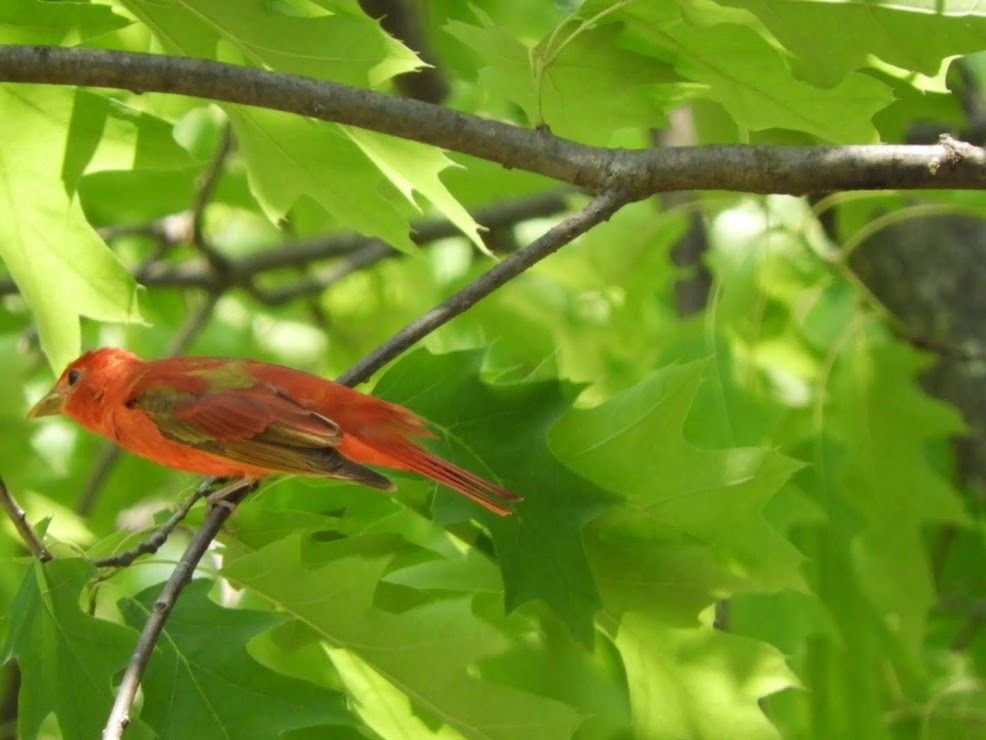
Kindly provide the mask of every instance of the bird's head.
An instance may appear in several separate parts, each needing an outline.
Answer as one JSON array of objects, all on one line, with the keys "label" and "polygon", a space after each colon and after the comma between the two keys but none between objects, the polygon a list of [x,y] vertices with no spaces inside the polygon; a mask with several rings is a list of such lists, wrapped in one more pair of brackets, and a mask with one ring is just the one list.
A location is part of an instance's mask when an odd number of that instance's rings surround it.
[{"label": "bird's head", "polygon": [[124,350],[115,348],[100,348],[86,353],[67,366],[52,389],[33,406],[28,413],[28,419],[63,413],[76,419],[85,424],[84,417],[98,407],[108,388],[125,376],[120,371],[141,362],[136,356]]}]

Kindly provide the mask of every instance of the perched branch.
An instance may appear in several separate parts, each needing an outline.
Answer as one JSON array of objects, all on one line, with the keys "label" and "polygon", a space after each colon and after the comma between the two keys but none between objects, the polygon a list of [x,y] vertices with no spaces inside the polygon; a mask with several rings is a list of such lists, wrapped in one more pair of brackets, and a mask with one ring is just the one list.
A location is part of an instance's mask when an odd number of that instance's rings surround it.
[{"label": "perched branch", "polygon": [[37,535],[27,520],[25,511],[13,497],[2,478],[0,478],[0,503],[10,518],[21,537],[32,554],[41,562],[46,562],[53,559],[52,555]]},{"label": "perched branch", "polygon": [[727,145],[638,150],[611,149],[582,145],[553,135],[471,115],[415,100],[298,76],[198,59],[92,49],[10,45],[0,47],[0,81],[90,86],[177,94],[272,109],[360,127],[476,156],[509,167],[530,171],[597,192],[617,184],[633,201],[655,193],[679,190],[725,190],[756,193],[804,194],[851,189],[981,189],[986,187],[986,152],[981,148],[948,140],[934,145],[896,146],[889,145],[794,147]]},{"label": "perched branch", "polygon": [[175,511],[169,519],[148,538],[129,550],[108,557],[92,560],[92,564],[98,567],[124,567],[129,565],[138,557],[145,554],[153,554],[166,542],[171,533],[185,517],[196,502],[210,491],[214,479],[206,478],[198,487]]},{"label": "perched branch", "polygon": [[355,385],[368,379],[373,373],[413,344],[448,321],[457,316],[507,282],[599,223],[605,221],[628,201],[628,194],[615,188],[600,194],[584,208],[550,229],[528,246],[508,257],[442,303],[407,325],[391,338],[340,376],[338,382],[348,385]]},{"label": "perched branch", "polygon": [[189,582],[199,562],[235,506],[256,486],[255,482],[239,480],[214,495],[222,497],[223,504],[214,506],[209,512],[155,602],[146,622],[117,691],[115,700],[102,736],[104,740],[118,740],[129,723],[129,713],[134,701],[142,677],[159,636],[180,593]]}]

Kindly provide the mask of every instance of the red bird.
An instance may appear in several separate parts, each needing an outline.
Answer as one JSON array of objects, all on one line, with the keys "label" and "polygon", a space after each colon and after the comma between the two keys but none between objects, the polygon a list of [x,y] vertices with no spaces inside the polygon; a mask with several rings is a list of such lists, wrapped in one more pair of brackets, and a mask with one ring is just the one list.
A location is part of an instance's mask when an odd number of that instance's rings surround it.
[{"label": "red bird", "polygon": [[62,413],[126,450],[172,468],[202,475],[256,480],[280,473],[348,480],[382,490],[395,491],[394,483],[365,465],[375,465],[415,472],[457,491],[498,515],[510,514],[509,504],[522,498],[423,449],[419,437],[434,436],[419,417],[403,407],[364,394],[343,385],[287,367],[248,360],[185,356],[147,362],[122,349],[104,348],[88,352],[67,366],[53,389],[29,411],[29,418]]}]

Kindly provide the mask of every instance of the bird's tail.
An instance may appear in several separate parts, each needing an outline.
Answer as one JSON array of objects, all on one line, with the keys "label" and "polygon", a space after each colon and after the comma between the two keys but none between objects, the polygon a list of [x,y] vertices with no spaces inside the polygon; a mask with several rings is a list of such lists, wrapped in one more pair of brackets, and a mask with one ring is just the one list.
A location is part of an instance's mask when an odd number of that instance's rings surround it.
[{"label": "bird's tail", "polygon": [[513,513],[509,505],[523,500],[521,496],[492,483],[425,450],[415,446],[403,451],[400,456],[401,468],[420,474],[458,492],[498,515],[503,516]]}]

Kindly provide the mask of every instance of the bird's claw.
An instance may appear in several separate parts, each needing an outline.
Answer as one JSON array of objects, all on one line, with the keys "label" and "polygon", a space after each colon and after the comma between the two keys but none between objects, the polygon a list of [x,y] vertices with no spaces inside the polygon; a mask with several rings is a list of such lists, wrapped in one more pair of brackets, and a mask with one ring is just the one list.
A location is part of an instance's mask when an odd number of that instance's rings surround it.
[{"label": "bird's claw", "polygon": [[207,511],[211,511],[215,507],[222,507],[227,509],[231,516],[235,511],[237,505],[225,498],[227,491],[221,490],[209,495],[206,499],[207,503]]},{"label": "bird's claw", "polygon": [[226,479],[225,484],[220,488],[209,493],[206,497],[206,501],[207,511],[211,511],[215,506],[221,506],[227,509],[231,514],[235,513],[237,505],[235,502],[229,500],[228,497],[245,489],[250,492],[257,489],[257,481],[245,479],[238,479],[234,480]]}]

